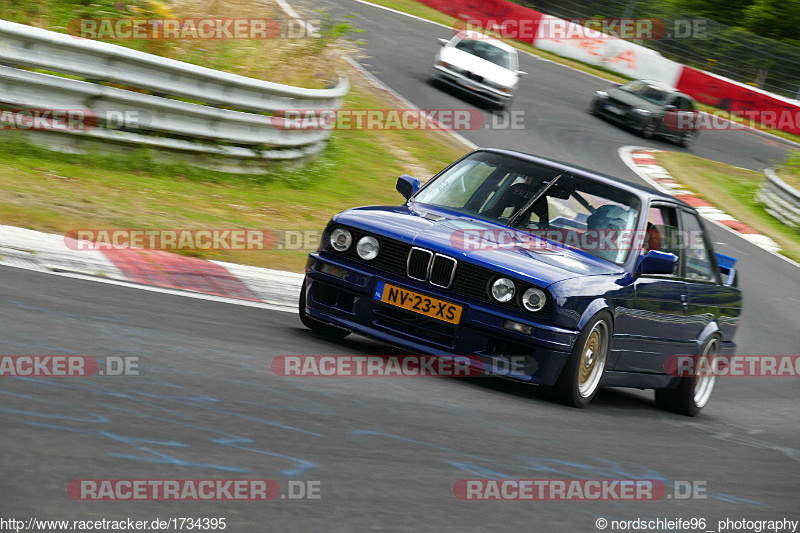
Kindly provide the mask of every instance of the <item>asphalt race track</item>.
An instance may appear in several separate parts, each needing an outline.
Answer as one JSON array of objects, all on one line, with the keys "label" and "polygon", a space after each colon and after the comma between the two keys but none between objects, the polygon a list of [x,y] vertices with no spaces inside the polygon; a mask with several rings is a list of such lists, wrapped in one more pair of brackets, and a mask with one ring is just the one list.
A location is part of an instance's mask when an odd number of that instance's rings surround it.
[{"label": "asphalt race track", "polygon": [[[651,392],[606,389],[583,411],[543,400],[536,388],[491,378],[282,378],[269,367],[276,355],[385,355],[397,351],[355,335],[335,343],[308,333],[293,314],[169,295],[0,266],[0,354],[48,354],[141,357],[141,375],[76,378],[1,378],[0,392],[0,516],[22,519],[167,519],[173,517],[226,517],[229,532],[287,531],[597,531],[595,519],[707,518],[709,531],[717,531],[717,519],[800,519],[799,380],[795,378],[732,378],[719,380],[711,401],[698,418],[680,417],[654,408]],[[632,180],[638,179],[618,159],[617,148],[630,144],[678,149],[667,143],[645,141],[585,113],[591,93],[608,82],[522,55],[522,69],[530,72],[512,108],[530,110],[536,118],[528,130],[464,132],[475,144],[519,149],[565,160]],[[712,230],[718,251],[738,257],[746,307],[738,336],[740,354],[797,354],[800,343],[800,269],[716,227]],[[335,2],[338,13],[361,12],[354,24],[363,28],[369,56],[362,61],[379,77],[421,108],[473,108],[472,104],[430,86],[426,78],[438,37],[448,36],[447,29],[346,0]],[[320,500],[262,502],[73,502],[65,488],[75,479],[275,479],[285,492],[290,480],[320,481]],[[660,479],[671,489],[676,481],[705,482],[707,498],[648,502],[463,502],[453,495],[454,482],[471,478],[548,479]],[[742,131],[701,135],[691,153],[758,170],[783,156],[786,144]]]}]

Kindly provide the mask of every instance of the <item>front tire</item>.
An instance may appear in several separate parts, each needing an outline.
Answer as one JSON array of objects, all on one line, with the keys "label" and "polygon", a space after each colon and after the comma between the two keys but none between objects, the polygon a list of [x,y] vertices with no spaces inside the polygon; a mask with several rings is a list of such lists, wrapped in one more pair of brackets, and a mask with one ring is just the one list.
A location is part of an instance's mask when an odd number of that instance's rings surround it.
[{"label": "front tire", "polygon": [[310,330],[321,335],[335,340],[342,339],[349,335],[351,332],[347,330],[323,323],[307,315],[306,310],[306,297],[308,278],[305,278],[301,291],[298,306],[299,316],[302,323]]},{"label": "front tire", "polygon": [[691,146],[696,140],[697,136],[696,132],[691,130],[687,130],[679,140],[678,144],[682,147],[687,148]]},{"label": "front tire", "polygon": [[[716,380],[716,375],[702,374],[695,376],[681,377],[677,387],[673,389],[655,389],[655,402],[659,408],[687,416],[696,416],[699,412],[708,402],[713,391]],[[695,368],[712,368],[711,364],[700,363],[702,360],[712,358],[719,353],[720,345],[720,340],[718,336],[712,336],[701,348]]]},{"label": "front tire", "polygon": [[579,335],[571,354],[554,387],[551,392],[554,399],[566,405],[581,408],[587,406],[598,391],[600,382],[603,376],[611,345],[612,330],[610,313],[604,311],[597,314],[583,329]]},{"label": "front tire", "polygon": [[654,139],[657,129],[658,125],[658,121],[656,118],[652,118],[647,121],[642,131],[642,136],[646,139]]}]

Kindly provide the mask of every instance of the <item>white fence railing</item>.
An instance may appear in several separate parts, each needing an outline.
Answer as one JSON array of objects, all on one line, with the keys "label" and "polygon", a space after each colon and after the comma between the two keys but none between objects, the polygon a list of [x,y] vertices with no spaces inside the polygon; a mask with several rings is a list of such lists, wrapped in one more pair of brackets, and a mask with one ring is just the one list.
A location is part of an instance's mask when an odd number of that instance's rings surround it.
[{"label": "white fence railing", "polygon": [[766,178],[757,194],[757,199],[763,203],[767,211],[773,216],[785,224],[800,229],[800,192],[787,184],[776,175],[774,168],[765,170]]},{"label": "white fence railing", "polygon": [[[298,88],[226,73],[109,44],[0,20],[0,107],[15,109],[89,109],[97,118],[98,128],[30,133],[35,140],[65,151],[84,151],[88,146],[100,144],[101,148],[150,146],[164,153],[183,156],[198,164],[235,172],[261,171],[266,163],[278,160],[297,160],[317,153],[323,149],[330,132],[325,130],[284,128],[281,120],[271,115],[287,110],[339,109],[349,89],[348,81],[342,77],[336,87],[325,89]],[[69,76],[50,75],[27,69],[37,69]],[[111,83],[136,90],[112,87]]]}]

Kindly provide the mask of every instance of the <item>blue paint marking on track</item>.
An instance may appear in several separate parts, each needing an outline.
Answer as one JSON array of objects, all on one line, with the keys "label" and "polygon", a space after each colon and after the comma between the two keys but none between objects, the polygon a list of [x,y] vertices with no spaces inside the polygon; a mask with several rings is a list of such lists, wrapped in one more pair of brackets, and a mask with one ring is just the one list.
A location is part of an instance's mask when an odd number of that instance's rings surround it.
[{"label": "blue paint marking on track", "polygon": [[[516,463],[508,463],[464,452],[451,448],[403,436],[363,429],[353,429],[350,434],[356,437],[382,437],[439,450],[454,453],[461,457],[468,457],[487,464],[496,470],[454,459],[444,459],[445,463],[474,475],[485,476],[489,473],[491,478],[502,479],[512,479],[519,477],[499,471],[505,469],[544,472],[548,474],[577,479],[589,476],[598,478],[619,479],[651,479],[663,481],[667,487],[674,487],[674,482],[656,470],[644,467],[640,472],[632,472],[620,463],[597,457],[591,457],[597,464],[589,464],[549,457],[518,457]],[[732,503],[766,506],[763,502],[709,490],[705,492],[708,497]],[[625,507],[622,502],[609,502]]]}]

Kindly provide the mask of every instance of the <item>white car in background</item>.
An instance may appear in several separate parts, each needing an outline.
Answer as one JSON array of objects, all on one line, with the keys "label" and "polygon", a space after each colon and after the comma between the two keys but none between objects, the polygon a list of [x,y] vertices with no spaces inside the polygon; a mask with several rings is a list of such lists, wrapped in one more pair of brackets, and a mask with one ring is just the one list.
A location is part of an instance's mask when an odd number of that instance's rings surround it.
[{"label": "white car in background", "polygon": [[474,31],[462,31],[450,40],[438,39],[443,45],[436,55],[433,66],[433,77],[435,82],[470,93],[495,106],[503,108],[509,107],[519,83],[520,77],[527,74],[519,70],[518,55],[514,48],[498,40]]}]

